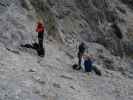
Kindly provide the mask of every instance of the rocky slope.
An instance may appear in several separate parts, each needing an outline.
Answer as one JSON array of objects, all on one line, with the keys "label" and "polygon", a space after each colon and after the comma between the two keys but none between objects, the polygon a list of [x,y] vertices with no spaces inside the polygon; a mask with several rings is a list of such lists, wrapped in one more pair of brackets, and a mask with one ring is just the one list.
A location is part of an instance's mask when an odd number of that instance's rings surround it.
[{"label": "rocky slope", "polygon": [[[133,98],[133,68],[132,66],[133,62],[129,55],[132,56],[132,27],[132,21],[133,16],[132,9],[129,8],[128,3],[123,0],[56,0],[0,0],[0,68],[0,99],[3,100],[132,100]],[[89,76],[81,71],[74,71],[71,67],[75,60],[77,51],[77,47],[81,41],[84,41],[88,47],[88,52],[94,55],[96,59],[96,64],[99,65],[99,68],[102,72],[102,77],[96,76],[93,71]],[[45,40],[46,58],[39,58],[34,50],[28,49],[20,48],[20,44],[29,43],[36,41],[37,35],[35,31],[35,26],[38,16],[43,18],[46,26],[47,34],[45,34]],[[115,30],[109,24],[116,23],[122,34],[124,38],[119,39],[115,33]]]}]

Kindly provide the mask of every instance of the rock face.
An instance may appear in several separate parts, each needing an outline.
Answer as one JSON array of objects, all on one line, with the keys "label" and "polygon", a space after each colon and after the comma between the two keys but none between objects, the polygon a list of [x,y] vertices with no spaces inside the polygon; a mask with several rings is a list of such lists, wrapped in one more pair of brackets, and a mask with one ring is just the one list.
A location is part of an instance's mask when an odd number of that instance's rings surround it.
[{"label": "rock face", "polygon": [[[72,49],[77,46],[80,41],[93,42],[99,43],[100,44],[107,48],[111,53],[118,56],[122,56],[124,52],[128,51],[132,52],[132,50],[126,50],[129,48],[124,48],[124,45],[127,45],[128,37],[127,16],[127,11],[128,8],[118,0],[117,1],[107,0],[98,0],[100,1],[92,0],[70,0],[72,1],[66,0],[59,0],[55,1],[49,0],[40,0],[36,1],[32,0],[28,0],[18,1],[14,0],[9,2],[5,1],[1,1],[1,5],[3,13],[5,12],[8,14],[3,14],[4,16],[5,17],[9,20],[8,23],[3,21],[3,17],[1,17],[1,23],[5,23],[5,26],[9,27],[8,28],[8,29],[3,28],[2,32],[6,30],[6,31],[11,30],[10,34],[12,34],[12,36],[4,36],[4,38],[15,38],[15,39],[7,40],[14,45],[21,44],[13,42],[13,40],[17,39],[20,43],[20,40],[29,40],[31,34],[35,37],[35,33],[33,29],[33,25],[34,25],[35,28],[35,24],[32,23],[40,16],[44,19],[48,35],[54,37],[54,40],[56,40],[61,43],[65,44],[70,50],[70,47],[74,53],[76,51]],[[117,34],[121,34],[122,38],[119,38]],[[17,29],[11,28],[17,26]],[[8,5],[9,7],[4,6],[2,5]],[[1,38],[2,42],[4,41],[3,37],[2,39]],[[117,27],[112,27],[112,25],[114,25]],[[10,14],[11,11],[14,15]],[[17,32],[19,34],[13,34]],[[6,45],[10,43],[5,43]],[[10,3],[6,4],[6,2]],[[29,36],[26,35],[29,34]],[[29,24],[24,24],[27,23]]]},{"label": "rock face", "polygon": [[126,4],[131,8],[132,8],[133,2],[132,0],[121,0],[122,2]]},{"label": "rock face", "polygon": [[[127,19],[126,14],[127,9],[124,4],[122,4],[119,0],[115,1],[109,0],[98,0],[100,1],[92,0],[62,0],[53,1],[51,0],[40,0],[36,1],[30,0],[31,4],[35,10],[38,14],[42,15],[42,17],[45,20],[48,31],[48,33],[58,40],[59,40],[64,43],[71,48],[75,45],[75,48],[78,42],[79,41],[94,42],[99,43],[105,46],[111,53],[119,56],[123,55],[125,48],[123,48],[123,44],[127,44],[126,43],[122,41],[127,41]],[[119,32],[122,36],[121,40],[117,35]],[[117,29],[113,27],[110,26],[113,24],[117,25]]]},{"label": "rock face", "polygon": [[[133,50],[132,45],[133,45],[132,40],[133,15],[132,10],[132,1],[128,0],[0,0],[0,100],[133,100],[133,82],[132,77],[133,79],[132,54]],[[102,75],[101,77],[97,76],[92,72],[89,76],[81,71],[74,71],[71,67],[74,61],[77,56],[77,49],[80,42],[84,41],[86,44],[88,53],[94,55],[96,60],[95,63],[101,71]],[[20,44],[31,43],[37,41],[37,34],[35,31],[36,23],[40,16],[44,20],[46,29],[44,42],[46,51],[46,58],[39,58],[35,50],[29,49],[20,48]]]}]

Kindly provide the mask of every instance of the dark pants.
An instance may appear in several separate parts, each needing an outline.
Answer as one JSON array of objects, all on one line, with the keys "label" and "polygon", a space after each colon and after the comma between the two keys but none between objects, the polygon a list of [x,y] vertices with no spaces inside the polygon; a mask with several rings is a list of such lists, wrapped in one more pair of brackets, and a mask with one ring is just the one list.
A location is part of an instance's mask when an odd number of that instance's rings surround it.
[{"label": "dark pants", "polygon": [[78,64],[80,67],[81,61],[81,55],[78,51],[77,57],[78,55]]},{"label": "dark pants", "polygon": [[86,59],[84,63],[85,67],[85,72],[91,72],[92,70],[92,63],[91,59],[87,59],[87,61]]},{"label": "dark pants", "polygon": [[44,33],[43,32],[39,32],[38,35],[38,40],[39,48],[43,48],[43,41],[44,35],[43,37]]},{"label": "dark pants", "polygon": [[80,69],[81,67],[81,60],[83,53],[79,52],[78,51],[77,57],[78,55],[78,63]]},{"label": "dark pants", "polygon": [[39,46],[37,52],[38,50],[38,55],[41,56],[43,55],[44,57],[44,50],[43,45],[43,41],[44,35],[43,37],[44,33],[43,32],[39,32],[41,33],[38,33],[38,44]]}]

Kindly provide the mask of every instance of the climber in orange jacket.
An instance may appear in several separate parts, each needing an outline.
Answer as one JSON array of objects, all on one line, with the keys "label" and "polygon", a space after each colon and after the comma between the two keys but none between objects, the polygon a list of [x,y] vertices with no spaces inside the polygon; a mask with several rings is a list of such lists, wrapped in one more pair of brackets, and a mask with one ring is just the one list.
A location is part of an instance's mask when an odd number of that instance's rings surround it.
[{"label": "climber in orange jacket", "polygon": [[38,37],[39,51],[38,52],[39,56],[43,56],[44,54],[43,42],[44,34],[45,29],[43,21],[40,21],[37,23],[36,32],[38,32]]}]

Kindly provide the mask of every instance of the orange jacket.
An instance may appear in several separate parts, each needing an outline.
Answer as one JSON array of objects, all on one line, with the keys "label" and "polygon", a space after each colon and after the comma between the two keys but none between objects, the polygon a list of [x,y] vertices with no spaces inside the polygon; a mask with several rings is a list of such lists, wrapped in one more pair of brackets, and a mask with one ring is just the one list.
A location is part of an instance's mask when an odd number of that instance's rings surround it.
[{"label": "orange jacket", "polygon": [[43,32],[44,32],[44,25],[40,22],[38,22],[37,25],[36,32],[40,33]]}]

